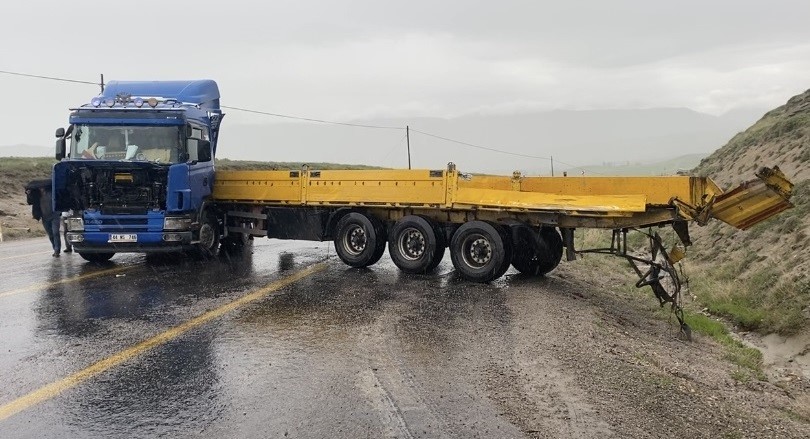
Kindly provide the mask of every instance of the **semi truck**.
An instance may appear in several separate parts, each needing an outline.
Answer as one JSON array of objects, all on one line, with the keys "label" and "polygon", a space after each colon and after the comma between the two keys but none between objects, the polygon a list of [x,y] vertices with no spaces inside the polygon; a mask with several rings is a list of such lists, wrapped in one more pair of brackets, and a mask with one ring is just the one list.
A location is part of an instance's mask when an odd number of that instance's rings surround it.
[{"label": "semi truck", "polygon": [[[723,191],[709,177],[683,176],[641,177],[597,177],[575,176],[550,177],[473,175],[459,171],[453,163],[438,169],[408,170],[328,170],[310,169],[215,171],[214,160],[223,115],[217,83],[212,80],[186,81],[113,81],[88,103],[71,110],[69,127],[56,130],[56,164],[53,171],[54,209],[73,213],[66,221],[67,237],[79,255],[91,262],[107,261],[118,252],[183,252],[212,257],[222,248],[239,249],[255,237],[325,241],[333,241],[338,258],[352,267],[367,267],[379,261],[386,249],[397,268],[408,273],[427,273],[436,268],[448,251],[456,271],[466,280],[486,283],[502,276],[510,266],[527,275],[543,275],[555,269],[564,255],[571,261],[584,251],[612,254],[628,259],[639,276],[638,286],[650,285],[661,303],[676,303],[680,284],[673,266],[690,244],[689,223],[705,224],[714,218],[744,230],[790,207],[792,184],[777,168],[761,168],[755,178],[730,191]],[[613,240],[607,248],[575,249],[574,230],[585,228],[612,230]],[[648,235],[650,255],[640,256],[627,248],[627,233],[638,230]],[[655,228],[671,227],[681,243],[668,251]]]}]

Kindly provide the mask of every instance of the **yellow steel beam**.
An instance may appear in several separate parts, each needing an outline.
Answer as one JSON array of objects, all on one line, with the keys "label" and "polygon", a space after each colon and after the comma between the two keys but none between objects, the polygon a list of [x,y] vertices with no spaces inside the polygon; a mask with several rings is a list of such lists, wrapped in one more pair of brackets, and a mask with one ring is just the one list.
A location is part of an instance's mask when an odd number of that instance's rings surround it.
[{"label": "yellow steel beam", "polygon": [[240,202],[256,202],[271,205],[307,205],[405,207],[422,207],[472,211],[532,212],[559,213],[574,217],[603,216],[628,218],[657,209],[666,209],[666,218],[674,211],[682,219],[694,219],[702,223],[711,217],[716,217],[736,227],[746,228],[792,206],[788,201],[792,185],[778,169],[763,168],[758,175],[760,179],[725,194],[709,178],[684,176],[656,177],[523,177],[516,172],[512,177],[462,174],[452,166],[446,171],[418,170],[335,170],[267,171],[217,171],[213,196],[216,200]]}]

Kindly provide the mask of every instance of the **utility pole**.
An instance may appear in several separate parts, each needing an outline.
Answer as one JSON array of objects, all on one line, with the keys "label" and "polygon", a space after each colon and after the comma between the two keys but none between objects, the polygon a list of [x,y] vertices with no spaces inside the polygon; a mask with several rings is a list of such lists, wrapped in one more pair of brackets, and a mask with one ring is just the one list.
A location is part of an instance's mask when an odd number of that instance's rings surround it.
[{"label": "utility pole", "polygon": [[105,92],[104,91],[105,85],[104,81],[104,77],[103,73],[101,74],[100,75],[100,84],[99,84],[101,89],[101,93]]},{"label": "utility pole", "polygon": [[551,176],[554,176],[553,158],[553,156],[550,156],[551,170]]},{"label": "utility pole", "polygon": [[407,145],[408,161],[408,168],[410,171],[411,167],[411,157],[410,150],[409,131],[409,127],[410,126],[406,125],[406,141]]}]

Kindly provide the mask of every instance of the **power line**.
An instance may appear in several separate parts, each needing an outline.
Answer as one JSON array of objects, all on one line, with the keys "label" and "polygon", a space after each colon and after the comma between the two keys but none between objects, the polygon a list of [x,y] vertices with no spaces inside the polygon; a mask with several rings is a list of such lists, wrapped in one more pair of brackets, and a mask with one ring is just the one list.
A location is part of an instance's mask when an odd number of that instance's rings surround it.
[{"label": "power line", "polygon": [[405,130],[404,127],[358,124],[344,122],[340,122],[318,119],[296,116],[260,111],[237,107],[221,105],[221,108],[257,114],[265,115],[282,118],[307,121],[312,122],[337,125],[356,127],[378,129]]},{"label": "power line", "polygon": [[[300,120],[310,122],[362,128],[377,129],[400,130],[407,130],[403,127],[350,123],[333,121],[261,111],[232,106],[223,106],[221,108],[257,114],[295,120]],[[551,161],[552,159],[548,157],[517,153],[495,148],[478,145],[433,134],[411,128],[410,130],[423,135],[477,149],[498,153],[520,157]],[[74,83],[93,85],[100,85],[99,83],[66,78],[38,75],[0,70],[0,73],[9,75]],[[582,168],[558,160],[558,163],[577,169]]]},{"label": "power line", "polygon": [[77,80],[64,78],[36,75],[16,72],[6,71],[0,70],[0,73],[10,75],[33,78],[44,79],[66,82],[75,83],[86,84],[98,86],[100,84],[95,82]]},{"label": "power line", "polygon": [[516,153],[499,149],[477,145],[449,138],[436,135],[421,131],[412,128],[410,130],[427,136],[432,137],[446,141],[463,145],[478,149],[510,155],[528,158],[531,158],[545,160],[551,160],[550,157],[539,156]]}]

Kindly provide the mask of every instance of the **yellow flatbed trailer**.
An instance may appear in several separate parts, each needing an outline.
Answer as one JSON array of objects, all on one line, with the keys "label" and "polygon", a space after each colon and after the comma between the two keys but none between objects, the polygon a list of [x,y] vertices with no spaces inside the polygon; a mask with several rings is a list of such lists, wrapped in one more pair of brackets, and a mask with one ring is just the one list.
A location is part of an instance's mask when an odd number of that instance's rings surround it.
[{"label": "yellow flatbed trailer", "polygon": [[[391,258],[401,270],[411,273],[427,273],[437,266],[448,247],[455,269],[467,280],[486,282],[502,276],[510,264],[523,273],[540,276],[556,268],[565,249],[569,260],[581,252],[601,252],[627,257],[640,277],[639,286],[650,285],[660,301],[676,303],[680,284],[672,266],[681,256],[682,251],[666,252],[657,234],[649,233],[653,257],[646,259],[630,255],[626,248],[627,231],[656,226],[672,226],[685,246],[690,245],[687,222],[693,221],[703,225],[713,217],[744,230],[790,207],[792,185],[778,169],[761,168],[755,179],[725,193],[710,178],[686,176],[646,177],[525,177],[516,172],[511,176],[470,175],[459,172],[452,163],[445,170],[314,170],[260,171],[217,171],[213,188],[213,204],[220,213],[225,239],[235,236],[263,236],[286,239],[334,240],[337,254],[348,266],[363,267],[377,263],[387,247]],[[573,233],[575,228],[593,228],[614,230],[614,240],[610,248],[575,251]],[[637,264],[650,267],[645,274]],[[670,278],[667,287],[660,280]]]}]

